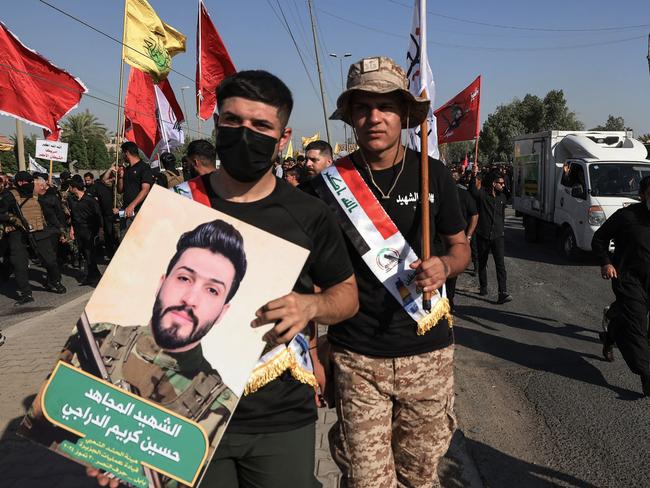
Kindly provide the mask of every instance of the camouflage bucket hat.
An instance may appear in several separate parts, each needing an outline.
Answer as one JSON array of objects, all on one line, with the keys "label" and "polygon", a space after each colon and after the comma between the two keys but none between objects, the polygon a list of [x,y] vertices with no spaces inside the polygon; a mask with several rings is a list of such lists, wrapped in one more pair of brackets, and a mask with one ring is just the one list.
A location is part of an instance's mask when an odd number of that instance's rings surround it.
[{"label": "camouflage bucket hat", "polygon": [[337,110],[330,116],[330,120],[341,120],[352,126],[349,103],[352,94],[357,91],[380,94],[397,93],[404,99],[408,106],[409,120],[408,127],[405,120],[403,124],[404,128],[410,128],[418,126],[426,119],[430,104],[429,100],[412,95],[408,89],[407,77],[405,71],[390,58],[384,56],[365,58],[350,66],[347,79],[347,89],[337,98]]}]

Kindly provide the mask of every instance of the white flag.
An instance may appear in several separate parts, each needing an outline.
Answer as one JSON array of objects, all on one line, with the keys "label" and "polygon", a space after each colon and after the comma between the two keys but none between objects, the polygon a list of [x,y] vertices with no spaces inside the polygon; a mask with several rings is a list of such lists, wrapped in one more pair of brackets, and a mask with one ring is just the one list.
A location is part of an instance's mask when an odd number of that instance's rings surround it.
[{"label": "white flag", "polygon": [[[434,158],[439,158],[437,135],[437,126],[434,114],[435,85],[431,69],[428,60],[426,38],[427,40],[426,17],[426,0],[415,0],[412,25],[407,55],[408,76],[409,90],[414,96],[427,96],[431,102],[428,117],[428,154]],[[407,146],[416,151],[420,151],[420,127],[407,130]]]},{"label": "white flag", "polygon": [[44,173],[48,173],[48,170],[47,170],[42,166],[30,155],[29,156],[29,171],[36,172]]},{"label": "white flag", "polygon": [[164,152],[170,152],[177,147],[182,146],[184,142],[184,134],[181,123],[184,119],[179,120],[175,112],[165,94],[158,85],[154,85],[156,97],[157,115],[159,123],[160,138],[151,156]]}]

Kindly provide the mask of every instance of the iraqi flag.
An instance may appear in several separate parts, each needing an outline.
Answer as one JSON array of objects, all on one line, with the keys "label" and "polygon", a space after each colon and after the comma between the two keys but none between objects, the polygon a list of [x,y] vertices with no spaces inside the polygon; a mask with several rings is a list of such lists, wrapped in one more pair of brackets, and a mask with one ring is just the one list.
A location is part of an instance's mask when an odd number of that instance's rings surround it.
[{"label": "iraqi flag", "polygon": [[26,47],[4,24],[0,22],[0,61],[4,67],[0,71],[0,113],[11,116],[43,129],[46,137],[53,133],[58,138],[58,121],[64,117],[79,104],[82,95],[88,91],[82,82],[62,69],[57,67],[36,52]]},{"label": "iraqi flag", "polygon": [[197,68],[196,77],[197,113],[200,119],[205,121],[212,117],[216,106],[216,88],[223,79],[235,73],[236,69],[224,44],[219,34],[211,20],[202,0],[199,0],[197,35]]},{"label": "iraqi flag", "polygon": [[154,86],[156,100],[158,123],[158,132],[156,136],[156,146],[152,155],[157,155],[163,152],[170,152],[177,147],[182,146],[185,140],[184,133],[181,125],[184,120],[184,116],[175,96],[169,81],[166,79]]},{"label": "iraqi flag", "polygon": [[480,126],[480,98],[481,76],[478,76],[470,85],[440,108],[435,111],[435,115],[438,121],[438,140],[440,144],[452,142],[472,140],[478,137]]},{"label": "iraqi flag", "polygon": [[[431,102],[428,116],[428,148],[429,156],[438,159],[439,155],[436,121],[433,110],[435,95],[435,83],[428,59],[427,45],[426,0],[415,0],[412,24],[407,55],[407,74],[409,90],[416,97],[426,96]],[[407,131],[407,146],[416,151],[420,151],[420,126]]]}]

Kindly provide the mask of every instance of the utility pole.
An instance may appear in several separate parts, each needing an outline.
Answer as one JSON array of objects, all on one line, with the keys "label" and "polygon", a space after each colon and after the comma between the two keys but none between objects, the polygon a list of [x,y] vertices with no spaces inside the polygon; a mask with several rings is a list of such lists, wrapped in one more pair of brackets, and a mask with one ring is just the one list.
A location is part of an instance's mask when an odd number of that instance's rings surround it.
[{"label": "utility pole", "polygon": [[[346,53],[339,57],[336,53],[330,53],[329,56],[333,57],[338,59],[340,63],[340,71],[341,81],[342,93],[345,89],[342,64],[343,63],[343,59],[351,56],[351,53]],[[344,143],[347,151],[348,140],[347,135],[347,124],[342,121],[344,130]]]},{"label": "utility pole", "polygon": [[648,40],[648,54],[647,56],[649,68],[650,71],[650,35],[649,33]]},{"label": "utility pole", "polygon": [[18,159],[18,167],[19,171],[26,171],[25,155],[24,148],[24,139],[23,135],[22,122],[18,119],[16,119],[16,140]]},{"label": "utility pole", "polygon": [[188,86],[182,86],[181,89],[182,98],[183,104],[184,116],[187,127],[188,132],[188,136],[191,140],[190,133],[191,131],[189,123],[189,115],[187,111],[184,93],[185,90],[191,88]]},{"label": "utility pole", "polygon": [[312,0],[308,0],[308,6],[310,15],[312,31],[314,43],[316,61],[319,78],[321,99],[326,131],[327,138],[327,142],[331,144],[327,112],[324,93],[323,79],[322,74],[319,56],[317,41],[316,28],[313,13]]}]

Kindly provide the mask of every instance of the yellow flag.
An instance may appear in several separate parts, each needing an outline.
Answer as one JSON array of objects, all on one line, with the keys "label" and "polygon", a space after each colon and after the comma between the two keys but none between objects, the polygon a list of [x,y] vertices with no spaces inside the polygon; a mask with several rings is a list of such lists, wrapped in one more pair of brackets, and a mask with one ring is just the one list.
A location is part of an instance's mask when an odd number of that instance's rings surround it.
[{"label": "yellow flag", "polygon": [[315,141],[320,140],[320,133],[318,132],[313,135],[314,136],[308,137],[301,137],[303,149],[310,143]]},{"label": "yellow flag", "polygon": [[126,0],[124,42],[122,53],[123,59],[130,65],[150,75],[156,83],[166,78],[171,68],[172,62],[171,58],[178,53],[185,51],[186,37],[182,34],[161,20],[146,0]]},{"label": "yellow flag", "polygon": [[285,159],[291,157],[293,157],[293,149],[292,140],[291,138],[287,146],[285,154]]},{"label": "yellow flag", "polygon": [[337,154],[341,152],[340,144],[338,143],[336,143],[334,150],[334,154]]}]

